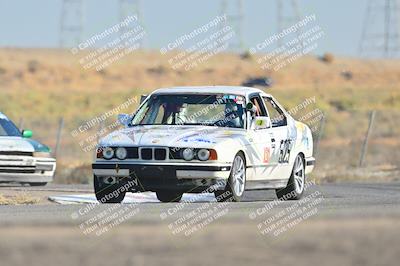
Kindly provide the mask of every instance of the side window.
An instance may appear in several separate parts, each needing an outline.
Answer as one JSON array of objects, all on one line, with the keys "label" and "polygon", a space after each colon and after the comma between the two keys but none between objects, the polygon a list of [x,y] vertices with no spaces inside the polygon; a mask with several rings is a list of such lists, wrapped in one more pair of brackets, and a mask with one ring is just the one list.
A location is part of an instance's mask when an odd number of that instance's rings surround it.
[{"label": "side window", "polygon": [[264,102],[267,108],[272,123],[272,127],[275,127],[286,126],[287,124],[286,118],[283,111],[276,105],[273,99],[267,97],[263,97]]},{"label": "side window", "polygon": [[259,95],[258,95],[250,98],[251,103],[256,106],[257,110],[256,112],[256,116],[268,116],[261,98]]}]

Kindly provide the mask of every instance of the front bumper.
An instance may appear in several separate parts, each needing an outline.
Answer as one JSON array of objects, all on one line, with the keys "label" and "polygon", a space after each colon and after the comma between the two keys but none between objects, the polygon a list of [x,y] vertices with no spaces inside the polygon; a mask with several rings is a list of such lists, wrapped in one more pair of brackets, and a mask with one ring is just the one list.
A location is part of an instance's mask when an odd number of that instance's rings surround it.
[{"label": "front bumper", "polygon": [[198,165],[192,164],[190,165],[166,163],[119,163],[96,163],[92,164],[93,172],[96,177],[108,177],[110,176],[117,177],[122,180],[127,178],[130,179],[136,179],[139,185],[136,189],[142,191],[154,191],[160,189],[165,189],[198,192],[200,192],[206,188],[215,185],[220,189],[225,186],[230,173],[230,165],[216,165],[204,164]]},{"label": "front bumper", "polygon": [[36,183],[51,182],[53,178],[56,167],[56,160],[53,158],[42,158],[27,156],[0,156],[0,182],[25,182]]}]

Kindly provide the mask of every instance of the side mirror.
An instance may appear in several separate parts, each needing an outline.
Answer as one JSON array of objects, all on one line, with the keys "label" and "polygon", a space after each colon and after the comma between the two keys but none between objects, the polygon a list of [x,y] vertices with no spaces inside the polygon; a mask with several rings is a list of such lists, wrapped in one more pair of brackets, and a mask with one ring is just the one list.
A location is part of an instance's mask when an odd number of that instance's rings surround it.
[{"label": "side mirror", "polygon": [[249,102],[248,104],[247,102],[246,109],[246,110],[251,112],[253,115],[257,110],[257,109],[255,105],[253,103]]},{"label": "side mirror", "polygon": [[27,138],[31,138],[33,134],[31,130],[22,130],[22,137]]},{"label": "side mirror", "polygon": [[262,129],[270,128],[272,125],[271,121],[269,117],[256,117],[252,119],[251,125],[251,129],[257,130]]},{"label": "side mirror", "polygon": [[129,125],[130,121],[130,120],[132,117],[128,114],[118,114],[118,120],[120,124],[126,127]]}]

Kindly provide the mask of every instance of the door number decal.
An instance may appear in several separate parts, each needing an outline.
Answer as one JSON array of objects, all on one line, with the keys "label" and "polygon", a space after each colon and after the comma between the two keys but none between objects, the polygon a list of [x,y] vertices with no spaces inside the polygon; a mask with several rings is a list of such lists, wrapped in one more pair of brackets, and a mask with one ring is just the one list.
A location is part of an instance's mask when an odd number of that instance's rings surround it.
[{"label": "door number decal", "polygon": [[279,157],[278,162],[281,163],[288,163],[289,161],[290,154],[291,148],[292,140],[288,139],[284,140],[282,140],[280,144],[279,153]]}]

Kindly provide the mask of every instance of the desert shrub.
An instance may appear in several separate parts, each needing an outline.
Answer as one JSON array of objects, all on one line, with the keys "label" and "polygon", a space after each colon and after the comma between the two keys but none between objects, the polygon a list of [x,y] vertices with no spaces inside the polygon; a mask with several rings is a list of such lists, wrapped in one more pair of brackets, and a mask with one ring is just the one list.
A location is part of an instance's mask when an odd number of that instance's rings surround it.
[{"label": "desert shrub", "polygon": [[353,78],[353,74],[352,72],[348,70],[345,70],[341,72],[341,76],[346,80],[351,80]]},{"label": "desert shrub", "polygon": [[167,71],[166,67],[165,67],[161,65],[160,65],[156,67],[148,68],[147,71],[148,73],[153,74],[162,75],[166,73]]},{"label": "desert shrub", "polygon": [[54,182],[60,184],[88,184],[91,182],[93,173],[92,172],[91,164],[84,164],[72,167],[66,166],[68,165],[58,164]]},{"label": "desert shrub", "polygon": [[340,112],[349,111],[353,109],[354,105],[354,104],[351,100],[347,99],[342,99],[344,100],[333,100],[329,101],[329,104],[336,109],[336,111]]},{"label": "desert shrub", "polygon": [[37,71],[39,67],[39,62],[35,60],[29,60],[27,64],[28,70],[30,73],[34,73],[37,72]]},{"label": "desert shrub", "polygon": [[104,77],[107,76],[108,73],[107,72],[105,69],[99,69],[101,70],[97,70],[97,72],[99,75]]},{"label": "desert shrub", "polygon": [[334,60],[334,55],[330,53],[326,53],[320,58],[321,60],[322,61],[326,63],[332,63]]},{"label": "desert shrub", "polygon": [[248,51],[246,51],[240,54],[240,58],[244,60],[248,60],[252,59],[252,54]]}]

